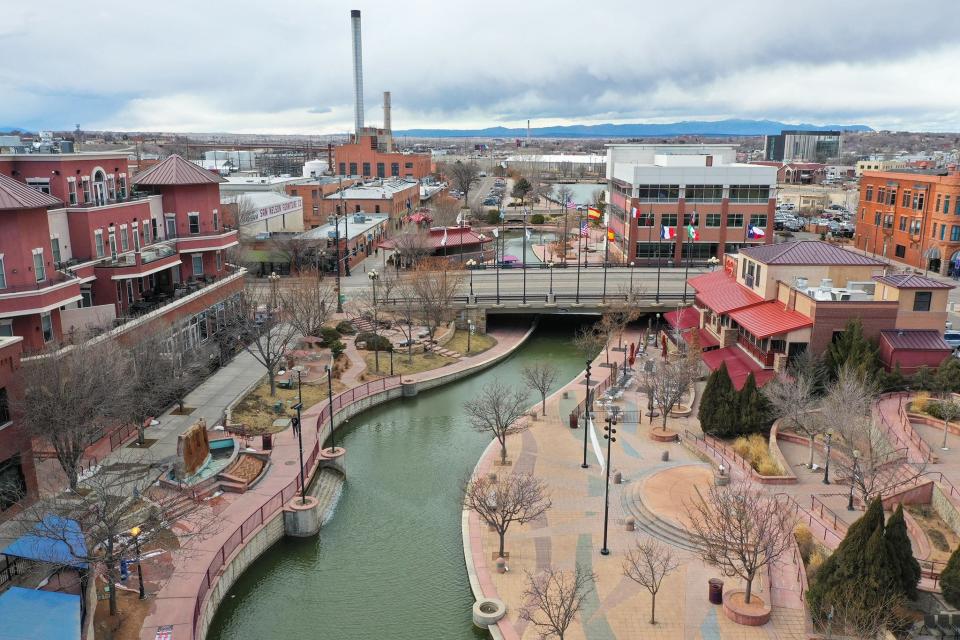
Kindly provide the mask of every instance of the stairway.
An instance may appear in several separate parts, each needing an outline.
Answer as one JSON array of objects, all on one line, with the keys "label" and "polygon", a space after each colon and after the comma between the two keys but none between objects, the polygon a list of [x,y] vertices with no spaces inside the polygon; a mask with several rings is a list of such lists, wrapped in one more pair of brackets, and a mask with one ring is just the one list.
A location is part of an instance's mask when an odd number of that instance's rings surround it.
[{"label": "stairway", "polygon": [[366,332],[374,332],[374,324],[371,319],[358,316],[349,320],[357,333]]},{"label": "stairway", "polygon": [[699,546],[688,532],[675,524],[664,519],[651,512],[644,504],[641,497],[642,477],[631,481],[628,490],[622,493],[621,500],[625,513],[635,518],[636,529],[673,546],[694,552],[698,551]]}]

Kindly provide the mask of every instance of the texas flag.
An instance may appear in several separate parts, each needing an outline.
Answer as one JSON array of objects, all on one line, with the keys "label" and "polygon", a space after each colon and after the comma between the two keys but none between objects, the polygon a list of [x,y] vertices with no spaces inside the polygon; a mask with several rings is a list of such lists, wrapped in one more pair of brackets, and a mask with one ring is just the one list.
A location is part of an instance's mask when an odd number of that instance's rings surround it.
[{"label": "texas flag", "polygon": [[765,237],[765,231],[762,229],[751,224],[748,227],[748,238],[754,239],[755,238],[761,238]]},{"label": "texas flag", "polygon": [[676,236],[676,228],[661,225],[661,233],[660,235],[661,239],[674,239]]}]

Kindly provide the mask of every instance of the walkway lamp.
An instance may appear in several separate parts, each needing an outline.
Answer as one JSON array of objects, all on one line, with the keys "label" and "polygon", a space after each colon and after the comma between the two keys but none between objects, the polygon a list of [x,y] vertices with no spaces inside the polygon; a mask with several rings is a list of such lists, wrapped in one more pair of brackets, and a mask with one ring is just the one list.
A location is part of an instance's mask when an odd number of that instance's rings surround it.
[{"label": "walkway lamp", "polygon": [[855,449],[852,454],[853,460],[853,467],[851,475],[851,481],[847,509],[849,511],[854,511],[854,506],[853,501],[855,484],[858,468],[858,459],[860,455],[860,451]]},{"label": "walkway lamp", "polygon": [[612,407],[614,412],[605,418],[606,424],[604,437],[607,441],[606,481],[605,486],[605,499],[604,516],[603,539],[603,545],[600,551],[601,555],[609,555],[609,550],[607,545],[608,539],[609,497],[610,474],[611,462],[611,443],[616,441],[615,435],[617,430],[614,427],[617,423],[615,411],[617,407]]},{"label": "walkway lamp", "polygon": [[829,474],[829,469],[831,446],[833,431],[832,429],[828,429],[826,433],[826,457],[824,467],[824,473],[823,484],[830,485]]},{"label": "walkway lamp", "polygon": [[474,328],[474,324],[472,320],[468,319],[467,322],[468,327],[467,334],[467,355],[469,355],[471,348],[471,338]]},{"label": "walkway lamp", "polygon": [[719,259],[715,256],[711,256],[708,260],[707,262],[711,269],[711,271],[714,271],[719,264],[720,263]]},{"label": "walkway lamp", "polygon": [[[134,541],[139,583],[139,599],[145,599],[145,592],[141,558],[140,544],[139,542],[141,531],[140,527],[134,526],[129,532]],[[110,589],[114,588],[112,584]]]},{"label": "walkway lamp", "polygon": [[591,402],[590,403],[591,395],[590,381],[591,365],[591,360],[586,360],[586,392],[585,403],[584,426],[583,460],[581,467],[585,469],[589,467],[587,460],[587,447]]},{"label": "walkway lamp", "polygon": [[379,277],[379,274],[375,268],[367,273],[367,277],[370,279],[372,288],[373,303],[375,306],[377,302],[376,293],[376,282]]},{"label": "walkway lamp", "polygon": [[551,297],[553,294],[553,273],[554,263],[551,259],[547,264],[550,278],[549,293]]},{"label": "walkway lamp", "polygon": [[477,261],[472,258],[466,261],[466,265],[470,273],[470,293],[471,299],[474,295],[473,282],[473,278],[474,274],[473,271],[477,264]]},{"label": "walkway lamp", "polygon": [[631,261],[629,264],[630,270],[630,279],[629,290],[630,302],[633,303],[633,286],[634,272],[635,262]]},{"label": "walkway lamp", "polygon": [[271,294],[271,314],[277,308],[278,286],[281,277],[274,271],[267,278],[270,286]]}]

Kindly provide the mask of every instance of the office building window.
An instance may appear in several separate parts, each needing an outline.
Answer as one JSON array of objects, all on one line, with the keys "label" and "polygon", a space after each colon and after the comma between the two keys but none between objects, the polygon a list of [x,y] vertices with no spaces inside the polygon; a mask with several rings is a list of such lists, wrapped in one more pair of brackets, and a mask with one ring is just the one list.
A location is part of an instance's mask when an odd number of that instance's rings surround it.
[{"label": "office building window", "polygon": [[140,251],[140,230],[138,222],[133,222],[133,245],[135,251]]},{"label": "office building window", "polygon": [[115,232],[114,228],[110,226],[108,234],[108,239],[110,254],[111,258],[115,260],[117,256],[117,244]]},{"label": "office building window", "polygon": [[405,166],[404,164],[405,169],[412,169],[413,167],[413,162],[405,162]]},{"label": "office building window", "polygon": [[118,193],[120,199],[126,199],[127,193],[126,175],[122,174],[119,177],[119,195]]},{"label": "office building window", "polygon": [[638,213],[637,221],[638,227],[652,227],[654,224],[655,215],[651,212],[645,213]]},{"label": "office building window", "polygon": [[931,238],[932,238],[936,239],[937,229],[937,223],[933,223]]},{"label": "office building window", "polygon": [[339,166],[339,175],[346,175],[346,163],[340,161]]},{"label": "office building window", "polygon": [[679,185],[640,185],[637,187],[638,195],[638,199],[642,202],[675,202],[679,200]]},{"label": "office building window", "polygon": [[722,218],[720,213],[708,213],[705,217],[705,226],[709,228],[716,228],[721,226],[721,222]]},{"label": "office building window", "polygon": [[12,326],[12,320],[0,320],[0,337],[10,337],[14,336]]},{"label": "office building window", "polygon": [[661,214],[661,225],[668,227],[677,227],[678,218],[677,214]]},{"label": "office building window", "polygon": [[945,234],[947,226],[947,225],[943,224],[941,225],[940,226],[940,238],[939,238],[941,241],[945,239]]},{"label": "office building window", "polygon": [[922,230],[921,225],[922,221],[918,218],[914,218],[911,223],[911,235],[920,235]]},{"label": "office building window", "polygon": [[743,214],[737,213],[731,213],[727,215],[727,226],[734,228],[740,228],[744,226]]},{"label": "office building window", "polygon": [[367,162],[364,162],[362,166],[363,170],[362,175],[365,177],[369,177],[371,174],[371,164]]},{"label": "office building window", "polygon": [[866,188],[865,193],[865,200],[869,202],[873,202],[873,189],[872,185],[868,185]]},{"label": "office building window", "polygon": [[75,180],[70,180],[68,183],[68,204],[73,205],[77,205],[77,188]]},{"label": "office building window", "polygon": [[87,203],[91,201],[90,181],[89,177],[82,177],[82,184],[83,202]]},{"label": "office building window", "polygon": [[399,163],[393,162],[395,163],[391,163],[391,176],[398,177],[400,174],[400,167]]},{"label": "office building window", "polygon": [[937,197],[935,206],[934,211],[940,211],[941,207],[941,194],[937,194]]},{"label": "office building window", "polygon": [[104,257],[104,244],[103,233],[102,229],[96,229],[94,232],[95,247],[96,257],[100,258]]},{"label": "office building window", "polygon": [[914,210],[922,211],[924,207],[924,192],[919,192],[914,195],[913,206]]},{"label": "office building window", "polygon": [[900,216],[899,219],[899,230],[901,231],[905,231],[907,226],[907,217],[905,216]]},{"label": "office building window", "polygon": [[41,328],[44,342],[51,342],[54,338],[51,314],[49,312],[41,314]]},{"label": "office building window", "polygon": [[942,210],[944,214],[949,214],[950,206],[951,195],[948,194],[944,196],[944,201],[943,208]]},{"label": "office building window", "polygon": [[675,249],[671,243],[653,242],[637,242],[636,247],[636,256],[638,259],[643,258],[672,258]]},{"label": "office building window", "polygon": [[910,206],[911,198],[911,192],[908,190],[903,192],[901,206],[906,208]]},{"label": "office building window", "polygon": [[722,202],[722,197],[723,189],[722,185],[687,185],[685,188],[685,199],[689,202]]},{"label": "office building window", "polygon": [[200,230],[199,212],[188,212],[189,232],[191,234],[199,234]]},{"label": "office building window", "polygon": [[51,244],[52,256],[54,263],[56,269],[61,261],[61,254],[60,247],[59,238],[54,236],[55,237],[51,237]]},{"label": "office building window", "polygon": [[895,245],[895,257],[901,258],[905,257],[905,245],[901,245],[897,244],[899,245]]},{"label": "office building window", "polygon": [[194,276],[203,275],[203,259],[202,254],[192,254],[192,271]]},{"label": "office building window", "polygon": [[353,162],[352,161],[349,165],[349,175],[354,176],[352,175],[357,175],[357,163]]},{"label": "office building window", "polygon": [[756,214],[750,216],[750,224],[755,227],[766,228],[767,224],[767,215],[763,214]]},{"label": "office building window", "polygon": [[50,194],[50,183],[49,179],[27,179],[27,185],[36,190],[46,194]]},{"label": "office building window", "polygon": [[213,229],[218,232],[219,229],[219,213],[216,209],[212,211]]},{"label": "office building window", "polygon": [[731,202],[750,203],[764,203],[769,200],[770,192],[770,187],[767,185],[731,185],[729,189],[729,198]]},{"label": "office building window", "polygon": [[700,216],[695,212],[693,213],[688,213],[684,214],[683,222],[684,226],[692,225],[697,226],[700,221]]},{"label": "office building window", "polygon": [[913,306],[913,311],[922,311],[920,312],[930,311],[932,296],[932,292],[926,291],[916,291]]},{"label": "office building window", "polygon": [[878,227],[881,223],[881,213],[879,212],[875,212],[874,217],[874,225]]},{"label": "office building window", "polygon": [[377,164],[377,177],[382,178],[386,177],[385,168],[385,163],[379,162]]},{"label": "office building window", "polygon": [[0,253],[0,289],[6,288],[5,267],[4,255]]},{"label": "office building window", "polygon": [[108,199],[111,201],[116,201],[116,195],[115,178],[113,174],[107,176]]},{"label": "office building window", "polygon": [[897,190],[893,189],[889,192],[888,197],[887,205],[888,204],[892,206],[895,206],[896,202]]},{"label": "office building window", "polygon": [[222,253],[221,251],[217,251],[215,255],[216,257],[216,268],[217,272],[221,271],[222,269]]}]

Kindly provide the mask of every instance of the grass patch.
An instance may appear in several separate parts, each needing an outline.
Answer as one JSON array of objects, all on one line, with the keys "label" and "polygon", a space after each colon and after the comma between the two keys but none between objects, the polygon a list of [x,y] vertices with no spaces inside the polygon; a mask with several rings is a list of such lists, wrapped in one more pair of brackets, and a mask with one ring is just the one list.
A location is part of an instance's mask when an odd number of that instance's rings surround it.
[{"label": "grass patch", "polygon": [[467,331],[463,330],[457,330],[452,339],[442,348],[465,355],[475,355],[484,352],[497,344],[496,339],[486,334],[476,333],[470,337],[470,350],[468,354],[467,349]]},{"label": "grass patch", "polygon": [[929,558],[935,560],[944,561],[948,560],[953,549],[960,545],[960,538],[930,505],[905,505],[904,508],[914,519],[927,536],[930,541],[932,549]]},{"label": "grass patch", "polygon": [[[232,423],[240,424],[255,433],[271,433],[277,431],[273,426],[275,419],[292,416],[293,412],[290,408],[298,402],[298,391],[295,383],[293,389],[285,389],[277,387],[275,396],[271,398],[269,382],[265,380],[237,404],[232,413]],[[327,384],[315,384],[303,382],[302,393],[304,409],[328,399]],[[341,382],[335,379],[333,385],[335,395],[345,388]],[[281,413],[274,412],[274,404],[277,400],[282,402]]]},{"label": "grass patch", "polygon": [[783,474],[783,470],[780,466],[770,455],[767,439],[762,434],[753,434],[748,437],[738,437],[734,442],[733,447],[735,451],[749,462],[755,471],[763,476],[777,476]]},{"label": "grass patch", "polygon": [[[393,356],[394,365],[393,370],[395,374],[413,374],[431,370],[446,366],[457,361],[453,358],[434,354],[414,353],[409,363],[407,353],[397,350]],[[368,369],[361,379],[370,379],[390,374],[390,353],[381,351],[379,357],[380,368],[378,373],[375,367],[375,353],[364,351],[362,353]]]}]

